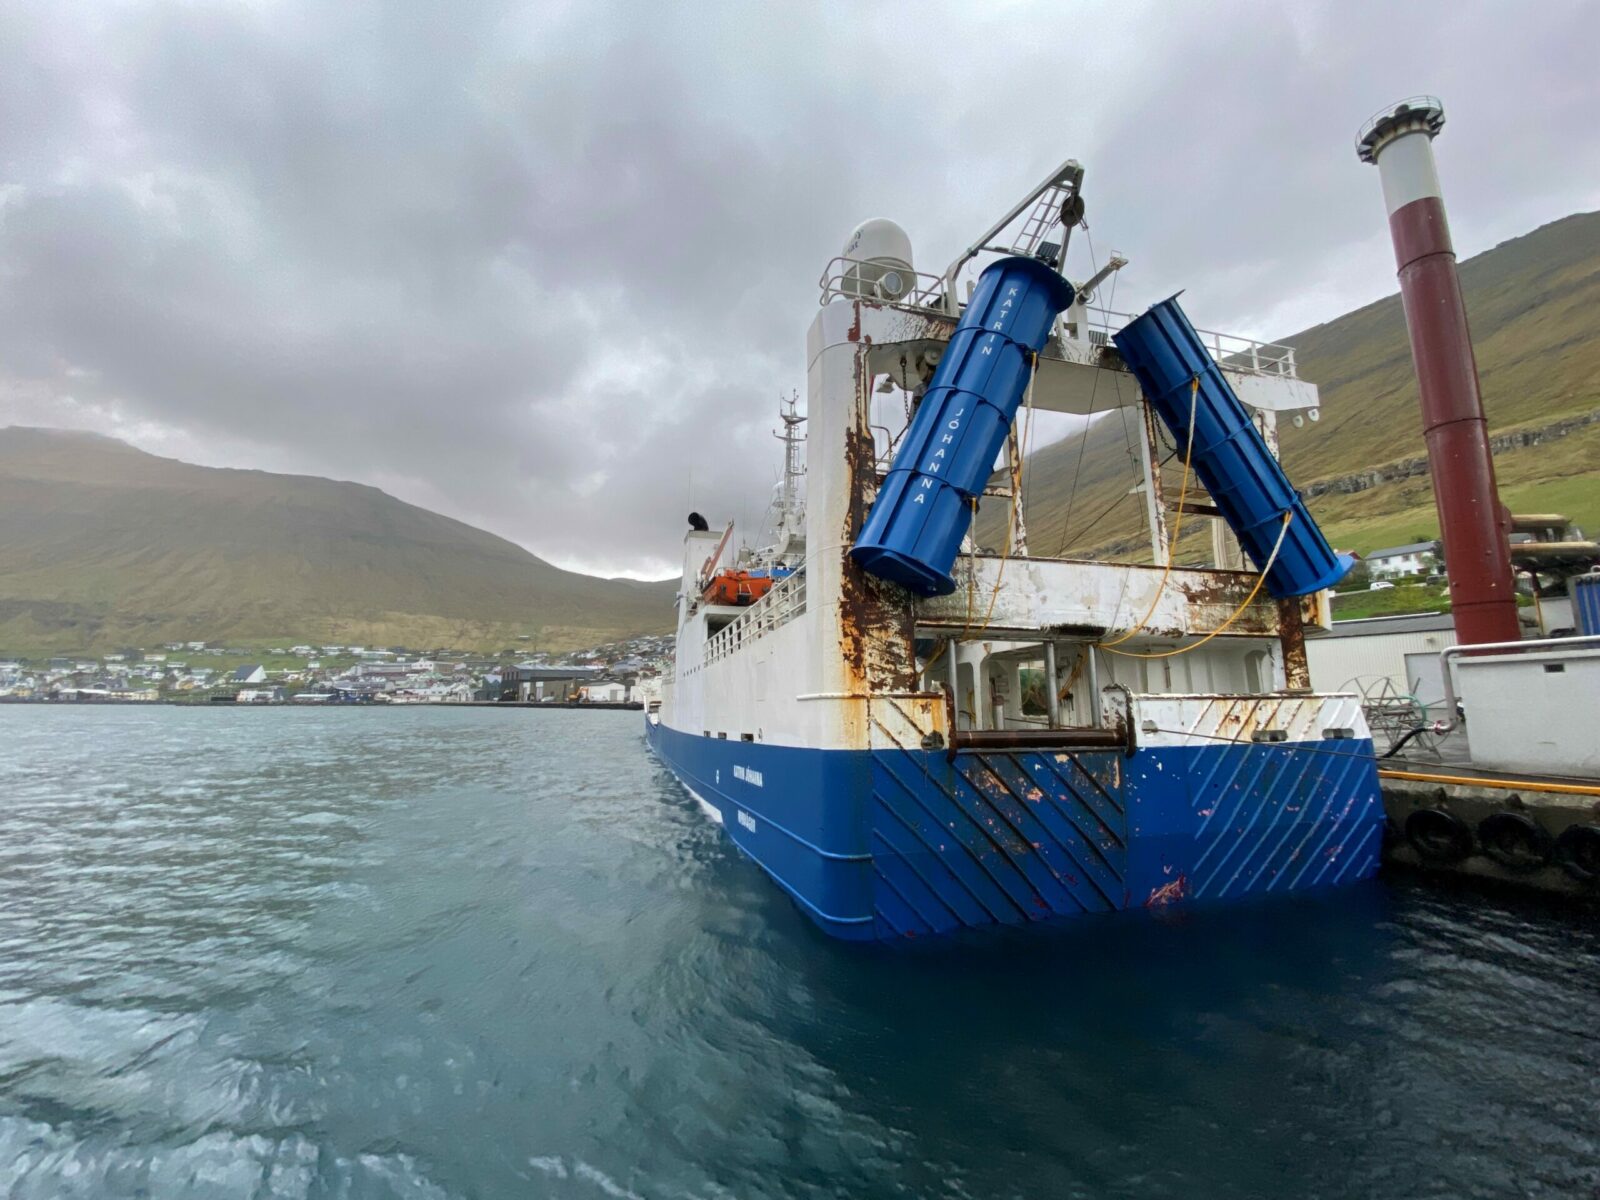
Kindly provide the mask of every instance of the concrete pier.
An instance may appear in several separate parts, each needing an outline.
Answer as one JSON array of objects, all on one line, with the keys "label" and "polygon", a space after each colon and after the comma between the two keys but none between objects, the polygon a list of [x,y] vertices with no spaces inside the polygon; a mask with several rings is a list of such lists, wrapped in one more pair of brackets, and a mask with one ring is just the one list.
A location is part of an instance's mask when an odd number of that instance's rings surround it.
[{"label": "concrete pier", "polygon": [[1447,742],[1434,752],[1379,760],[1386,815],[1385,861],[1398,865],[1500,882],[1600,903],[1600,781],[1506,774],[1475,768],[1461,760],[1460,748]]}]

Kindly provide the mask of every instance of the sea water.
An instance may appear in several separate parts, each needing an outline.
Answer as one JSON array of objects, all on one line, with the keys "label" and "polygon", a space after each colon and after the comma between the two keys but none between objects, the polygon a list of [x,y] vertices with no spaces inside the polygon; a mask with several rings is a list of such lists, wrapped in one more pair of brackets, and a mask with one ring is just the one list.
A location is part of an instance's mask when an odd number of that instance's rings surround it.
[{"label": "sea water", "polygon": [[0,1193],[8,1197],[865,1197],[1158,1197],[1591,1196],[1600,1181],[1600,937],[1592,913],[1399,878],[1282,902],[1086,918],[1053,926],[886,947],[831,942],[717,830],[644,747],[639,713],[412,707],[315,710],[37,705],[0,707]]}]

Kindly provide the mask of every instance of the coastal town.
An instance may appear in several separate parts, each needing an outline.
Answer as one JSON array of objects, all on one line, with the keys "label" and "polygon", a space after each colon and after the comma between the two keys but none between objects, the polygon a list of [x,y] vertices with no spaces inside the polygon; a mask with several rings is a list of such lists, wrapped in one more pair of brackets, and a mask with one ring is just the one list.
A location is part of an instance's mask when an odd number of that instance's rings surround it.
[{"label": "coastal town", "polygon": [[297,644],[244,648],[198,640],[131,648],[99,655],[58,655],[45,658],[0,657],[0,702],[101,703],[223,703],[269,705],[416,704],[533,704],[637,707],[639,683],[659,673],[672,654],[672,635],[640,637],[563,654],[509,650],[496,654],[445,649],[428,650],[344,644]]}]

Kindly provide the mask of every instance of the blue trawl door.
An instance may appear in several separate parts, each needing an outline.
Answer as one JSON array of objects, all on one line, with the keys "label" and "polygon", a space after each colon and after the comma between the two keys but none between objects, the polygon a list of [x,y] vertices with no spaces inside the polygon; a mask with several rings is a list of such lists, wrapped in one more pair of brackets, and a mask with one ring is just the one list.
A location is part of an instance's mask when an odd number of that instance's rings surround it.
[{"label": "blue trawl door", "polygon": [[952,762],[943,754],[894,749],[873,751],[870,820],[877,936],[912,936],[996,923],[1013,924],[1055,916],[1118,910],[1126,905],[1127,820],[1123,778],[1124,759],[1120,752],[961,751]]}]

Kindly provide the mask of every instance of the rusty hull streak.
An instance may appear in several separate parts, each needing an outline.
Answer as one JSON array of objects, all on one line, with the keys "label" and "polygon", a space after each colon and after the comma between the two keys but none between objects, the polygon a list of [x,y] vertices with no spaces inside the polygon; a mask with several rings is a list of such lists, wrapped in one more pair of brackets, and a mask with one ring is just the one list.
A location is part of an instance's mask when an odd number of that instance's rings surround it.
[{"label": "rusty hull streak", "polygon": [[1293,691],[1310,691],[1311,683],[1305,644],[1305,634],[1300,597],[1288,597],[1277,601],[1277,611],[1280,641],[1286,678],[1286,689]]},{"label": "rusty hull streak", "polygon": [[[853,320],[846,336],[848,341],[855,343],[863,342],[862,333],[862,302],[857,300],[852,303]],[[866,341],[869,345],[871,340],[869,336]]]},{"label": "rusty hull streak", "polygon": [[853,429],[846,435],[845,458],[849,495],[845,527],[841,532],[842,571],[839,610],[839,631],[841,655],[848,678],[846,691],[868,697],[868,709],[874,693],[914,691],[917,683],[914,659],[914,621],[908,592],[872,577],[858,566],[848,552],[870,509],[868,493],[876,481],[874,444],[864,397],[869,394],[871,380],[864,351],[858,351],[855,364],[856,380]]},{"label": "rusty hull streak", "polygon": [[[1231,612],[1245,597],[1255,581],[1244,572],[1203,571],[1200,579],[1190,582],[1181,579],[1176,584],[1191,608],[1200,605],[1215,605]],[[1257,599],[1248,606],[1232,627],[1221,636],[1237,633],[1244,636],[1269,635],[1278,632],[1282,620],[1281,607],[1275,619],[1268,601]],[[1225,614],[1216,618],[1217,625],[1225,618]]]}]

